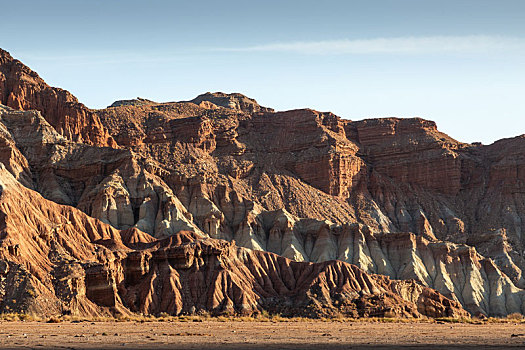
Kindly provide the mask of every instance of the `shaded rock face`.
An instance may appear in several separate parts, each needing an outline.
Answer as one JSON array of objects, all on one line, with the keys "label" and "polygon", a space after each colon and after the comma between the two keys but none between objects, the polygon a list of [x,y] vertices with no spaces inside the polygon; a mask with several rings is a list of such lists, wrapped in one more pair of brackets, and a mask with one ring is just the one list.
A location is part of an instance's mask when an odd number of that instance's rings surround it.
[{"label": "shaded rock face", "polygon": [[[304,109],[276,113],[239,94],[205,94],[190,102],[160,103],[121,103],[103,110],[91,111],[78,103],[55,99],[51,110],[32,105],[46,91],[53,91],[34,73],[3,51],[0,67],[0,90],[8,101],[27,101],[0,108],[0,160],[18,183],[41,194],[51,204],[71,206],[95,219],[97,225],[80,220],[79,225],[97,226],[92,230],[110,233],[82,234],[105,258],[93,258],[87,253],[68,262],[58,259],[38,273],[13,256],[30,257],[38,248],[23,250],[21,242],[8,245],[6,263],[26,282],[55,296],[54,309],[79,307],[80,312],[184,312],[197,309],[210,310],[244,310],[254,310],[254,305],[291,314],[301,311],[291,305],[314,305],[315,312],[372,315],[364,311],[378,307],[383,315],[397,297],[412,302],[410,307],[393,308],[393,314],[446,315],[449,305],[461,305],[472,314],[499,315],[524,311],[522,270],[525,266],[521,224],[525,210],[522,205],[523,159],[525,144],[522,137],[500,141],[488,146],[463,144],[438,131],[434,122],[421,119],[374,119],[355,122],[341,119],[333,114]],[[253,269],[246,285],[249,262],[242,256],[275,261],[260,265],[271,276],[270,266],[294,265],[285,277],[278,274],[286,288],[268,292]],[[358,275],[376,273],[393,278],[382,280],[381,292],[350,302],[366,286],[360,282],[337,290]],[[317,292],[296,284],[307,267],[316,266],[307,277],[320,283]],[[73,106],[87,112],[85,121],[55,112]],[[215,291],[211,280],[223,285],[240,284],[242,292]],[[217,273],[222,255],[235,262],[227,274]],[[46,275],[59,276],[60,285],[45,284]],[[94,134],[85,126],[101,125]],[[299,299],[296,293],[308,293],[311,297]],[[194,292],[201,289],[219,298]],[[323,282],[328,273],[331,281],[327,287]],[[53,256],[61,257],[63,250],[58,248]]]}]

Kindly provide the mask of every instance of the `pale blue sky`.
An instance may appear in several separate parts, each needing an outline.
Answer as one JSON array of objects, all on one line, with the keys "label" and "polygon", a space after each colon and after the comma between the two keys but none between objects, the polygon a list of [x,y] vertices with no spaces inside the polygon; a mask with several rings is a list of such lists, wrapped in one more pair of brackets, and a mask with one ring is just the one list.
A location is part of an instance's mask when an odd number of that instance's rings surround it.
[{"label": "pale blue sky", "polygon": [[158,101],[186,100],[206,91],[240,92],[256,99],[262,104],[281,110],[306,107],[332,112],[351,120],[387,116],[418,116],[436,121],[441,130],[462,141],[489,143],[497,139],[525,133],[525,0],[478,0],[430,1],[423,0],[303,1],[191,1],[129,0],[53,1],[1,1],[0,46],[35,70],[49,83],[69,90],[90,108],[103,108],[115,100],[140,96]]}]

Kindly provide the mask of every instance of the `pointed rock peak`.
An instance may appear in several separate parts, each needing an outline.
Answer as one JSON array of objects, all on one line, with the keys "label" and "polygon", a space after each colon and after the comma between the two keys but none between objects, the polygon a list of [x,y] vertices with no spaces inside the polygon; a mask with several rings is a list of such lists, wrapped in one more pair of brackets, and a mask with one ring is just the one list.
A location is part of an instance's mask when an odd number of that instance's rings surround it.
[{"label": "pointed rock peak", "polygon": [[43,117],[52,125],[55,130],[71,141],[97,145],[115,147],[116,143],[112,138],[94,113],[81,103],[68,91],[50,86],[35,72],[18,60],[12,58],[7,51],[0,49],[0,104],[19,110],[36,110],[42,113]]},{"label": "pointed rock peak", "polygon": [[203,104],[203,102],[208,102],[214,105],[218,106],[232,109],[237,110],[248,113],[261,112],[271,112],[275,111],[271,108],[260,106],[255,99],[252,99],[242,94],[238,93],[231,93],[229,94],[221,92],[208,92],[197,96],[194,100],[188,101],[201,106],[205,106],[208,104]]},{"label": "pointed rock peak", "polygon": [[0,49],[0,63],[2,63],[5,59],[5,61],[9,61],[13,60],[13,59],[9,52],[1,48]]},{"label": "pointed rock peak", "polygon": [[[9,52],[0,48],[0,78],[0,82],[9,78],[16,79],[24,81],[28,84],[45,84],[41,77],[34,71],[20,61],[12,57]],[[0,94],[0,99],[6,98],[1,95]],[[0,85],[0,90],[4,88]],[[6,77],[2,77],[3,74]],[[1,103],[5,103],[5,101]],[[12,84],[11,82],[8,83]]]}]

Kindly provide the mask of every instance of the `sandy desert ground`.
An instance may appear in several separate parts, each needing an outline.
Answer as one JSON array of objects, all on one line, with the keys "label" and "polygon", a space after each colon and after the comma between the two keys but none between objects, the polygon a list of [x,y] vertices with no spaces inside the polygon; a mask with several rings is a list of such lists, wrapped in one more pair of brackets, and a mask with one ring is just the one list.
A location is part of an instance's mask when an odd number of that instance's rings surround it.
[{"label": "sandy desert ground", "polygon": [[199,322],[82,322],[76,323],[0,322],[0,344],[1,348],[20,349],[93,349],[97,348],[124,349],[254,349],[311,349],[315,348],[334,349],[383,349],[400,347],[419,349],[464,349],[525,348],[525,325],[516,323],[496,324],[449,324],[410,323],[320,322],[220,322],[213,320]]}]

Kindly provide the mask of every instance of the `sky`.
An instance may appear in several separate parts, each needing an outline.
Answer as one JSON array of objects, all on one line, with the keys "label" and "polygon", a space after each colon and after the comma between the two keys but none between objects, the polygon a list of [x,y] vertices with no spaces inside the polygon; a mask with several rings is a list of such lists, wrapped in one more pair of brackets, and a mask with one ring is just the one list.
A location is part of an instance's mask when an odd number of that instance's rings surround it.
[{"label": "sky", "polygon": [[0,0],[0,46],[34,70],[51,85],[69,90],[90,108],[104,108],[116,100],[142,97],[161,102],[188,100],[207,91],[239,92],[256,99],[260,104],[280,110],[307,108],[332,112],[346,119],[356,120],[381,117],[419,117],[434,120],[440,130],[461,141],[491,143],[498,139],[525,134],[525,0],[444,0],[436,1],[414,0],[315,0],[266,0],[262,1],[232,0],[187,1],[135,0],[45,0]]}]

